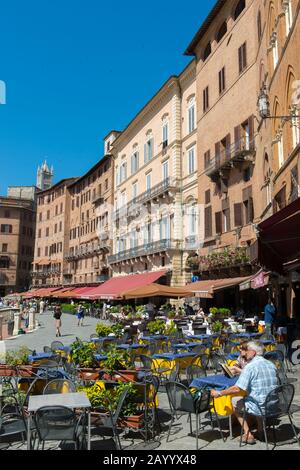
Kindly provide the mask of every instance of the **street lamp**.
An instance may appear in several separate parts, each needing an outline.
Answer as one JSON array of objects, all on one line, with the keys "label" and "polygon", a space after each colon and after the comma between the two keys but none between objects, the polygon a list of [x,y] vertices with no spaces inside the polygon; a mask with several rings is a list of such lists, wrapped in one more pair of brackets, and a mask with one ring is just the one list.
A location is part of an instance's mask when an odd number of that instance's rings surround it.
[{"label": "street lamp", "polygon": [[258,98],[257,104],[260,116],[263,119],[271,118],[272,119],[276,119],[291,120],[299,118],[300,116],[295,113],[296,109],[295,105],[291,110],[291,114],[287,116],[271,116],[270,113],[270,106],[269,97],[268,97],[266,85],[264,85],[261,89]]}]

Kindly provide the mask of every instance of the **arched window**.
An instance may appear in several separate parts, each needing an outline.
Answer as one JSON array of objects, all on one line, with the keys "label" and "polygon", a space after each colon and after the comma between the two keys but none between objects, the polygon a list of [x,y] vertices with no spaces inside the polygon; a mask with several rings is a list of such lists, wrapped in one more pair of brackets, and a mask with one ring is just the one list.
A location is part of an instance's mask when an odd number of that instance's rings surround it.
[{"label": "arched window", "polygon": [[287,0],[282,2],[283,4],[283,8],[285,12],[286,26],[286,35],[288,36],[291,29],[293,22],[293,21],[292,0]]},{"label": "arched window", "polygon": [[217,33],[216,37],[217,43],[219,43],[223,37],[224,37],[227,32],[227,24],[225,21],[221,26]]},{"label": "arched window", "polygon": [[257,25],[258,37],[258,41],[260,42],[262,35],[262,26],[261,15],[261,11],[259,10],[257,18]]},{"label": "arched window", "polygon": [[234,20],[236,20],[240,15],[245,8],[246,7],[246,3],[245,0],[239,0],[239,1],[235,9],[234,14]]},{"label": "arched window", "polygon": [[208,58],[211,53],[211,43],[209,42],[205,48],[203,54],[203,59],[204,61]]}]

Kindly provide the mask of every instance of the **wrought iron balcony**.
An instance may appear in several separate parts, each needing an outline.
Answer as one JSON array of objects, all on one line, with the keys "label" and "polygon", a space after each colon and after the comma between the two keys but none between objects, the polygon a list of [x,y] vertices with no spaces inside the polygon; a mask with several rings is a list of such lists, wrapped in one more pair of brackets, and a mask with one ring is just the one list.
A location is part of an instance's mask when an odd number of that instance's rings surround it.
[{"label": "wrought iron balcony", "polygon": [[180,242],[173,241],[168,239],[166,239],[140,246],[124,251],[108,257],[108,263],[112,264],[131,259],[167,251],[172,250],[180,249]]},{"label": "wrought iron balcony", "polygon": [[41,279],[49,277],[53,275],[60,275],[61,273],[61,271],[57,269],[48,269],[50,270],[38,271],[31,271],[30,275],[31,275],[32,278]]},{"label": "wrought iron balcony", "polygon": [[107,275],[98,275],[100,276],[96,276],[96,282],[102,283],[108,280],[109,280],[109,276]]},{"label": "wrought iron balcony", "polygon": [[99,192],[96,192],[95,196],[92,197],[92,202],[93,204],[100,203],[98,204],[103,204],[104,200],[104,199],[103,195]]},{"label": "wrought iron balcony", "polygon": [[134,206],[138,206],[154,199],[165,194],[166,192],[171,191],[178,192],[180,189],[179,184],[179,180],[169,177],[160,183],[156,185],[130,201],[130,202],[114,212],[114,218],[118,219],[123,216],[133,215],[129,209]]},{"label": "wrought iron balcony", "polygon": [[253,162],[256,150],[255,143],[255,139],[250,141],[249,138],[244,137],[238,141],[234,142],[232,145],[222,149],[220,153],[216,154],[214,158],[206,162],[205,169],[205,174],[211,178],[211,179],[215,179],[221,176],[227,176],[229,171],[233,168],[239,165],[245,161],[249,161]]}]

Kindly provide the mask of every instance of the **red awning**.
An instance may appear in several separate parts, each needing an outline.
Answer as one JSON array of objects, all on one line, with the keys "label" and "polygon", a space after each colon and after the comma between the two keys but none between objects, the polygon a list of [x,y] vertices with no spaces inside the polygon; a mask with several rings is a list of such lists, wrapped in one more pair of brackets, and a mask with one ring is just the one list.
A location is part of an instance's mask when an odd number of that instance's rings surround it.
[{"label": "red awning", "polygon": [[124,276],[120,276],[112,278],[99,286],[95,288],[85,295],[82,294],[78,297],[89,299],[116,299],[121,298],[122,292],[128,291],[133,289],[151,284],[156,281],[167,273],[167,271],[161,271],[157,272],[150,272],[142,274],[136,274]]},{"label": "red awning", "polygon": [[58,287],[54,288],[44,288],[40,289],[36,292],[34,293],[34,297],[50,297],[52,293],[56,292],[54,291],[59,291],[62,289]]},{"label": "red awning", "polygon": [[274,215],[258,225],[259,232],[258,247],[258,259],[261,265],[266,268],[281,273],[284,271],[283,265],[294,259],[299,258],[300,254],[300,198],[299,198]]},{"label": "red awning", "polygon": [[92,286],[88,287],[87,286],[85,287],[76,288],[72,293],[72,297],[80,299],[84,299],[89,297],[85,297],[85,295],[92,291],[96,288],[95,286],[91,287]]}]

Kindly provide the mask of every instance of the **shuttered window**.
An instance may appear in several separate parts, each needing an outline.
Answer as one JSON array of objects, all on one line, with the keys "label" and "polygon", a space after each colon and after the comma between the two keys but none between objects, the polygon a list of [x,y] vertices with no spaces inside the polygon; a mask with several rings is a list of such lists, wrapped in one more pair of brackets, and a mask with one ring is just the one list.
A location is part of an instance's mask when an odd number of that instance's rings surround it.
[{"label": "shuttered window", "polygon": [[203,112],[206,112],[208,110],[209,106],[209,87],[207,86],[203,91]]},{"label": "shuttered window", "polygon": [[242,207],[242,203],[236,203],[238,204],[234,204],[234,223],[235,227],[239,227],[243,226],[243,218]]},{"label": "shuttered window", "polygon": [[222,212],[216,212],[215,215],[215,222],[216,234],[221,234],[222,232]]},{"label": "shuttered window", "polygon": [[239,48],[238,52],[239,66],[239,73],[242,73],[247,66],[247,53],[246,42]]},{"label": "shuttered window", "polygon": [[210,151],[209,149],[206,153],[205,151],[204,158],[204,165],[205,169],[209,167],[211,162],[210,161]]},{"label": "shuttered window", "polygon": [[221,95],[224,91],[226,87],[225,76],[225,67],[223,67],[219,72],[219,94]]},{"label": "shuttered window", "polygon": [[206,208],[205,209],[205,238],[208,238],[212,236],[212,207],[210,206]]},{"label": "shuttered window", "polygon": [[211,201],[211,195],[210,190],[206,190],[208,191],[205,191],[205,204],[209,204]]}]

